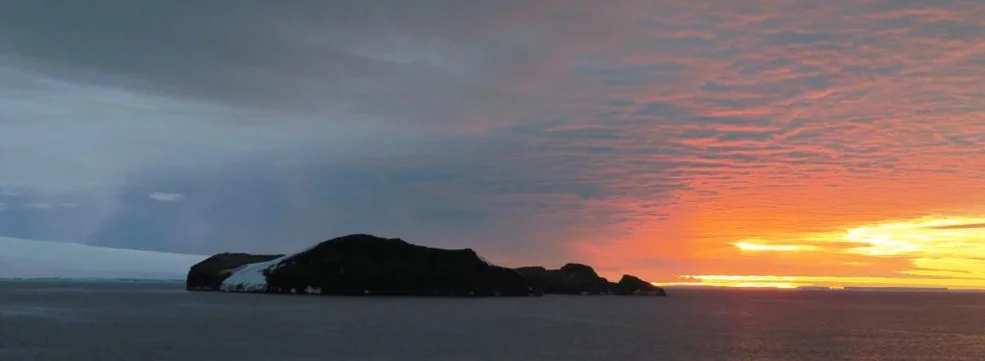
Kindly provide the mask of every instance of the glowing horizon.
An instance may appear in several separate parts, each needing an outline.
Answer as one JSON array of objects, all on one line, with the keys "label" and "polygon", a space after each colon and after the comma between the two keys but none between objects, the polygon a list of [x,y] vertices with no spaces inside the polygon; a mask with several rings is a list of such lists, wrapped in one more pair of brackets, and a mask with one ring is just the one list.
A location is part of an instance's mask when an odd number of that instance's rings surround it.
[{"label": "glowing horizon", "polygon": [[817,286],[838,288],[855,286],[862,287],[944,287],[952,289],[985,289],[985,217],[924,217],[915,219],[859,226],[845,231],[807,235],[797,240],[798,244],[786,243],[782,240],[772,243],[762,240],[732,242],[733,246],[742,254],[767,252],[798,253],[809,261],[811,257],[846,255],[855,256],[854,264],[892,260],[907,260],[910,267],[897,271],[895,275],[871,276],[768,275],[758,274],[711,274],[679,275],[679,280],[656,283],[663,285],[734,287],[752,287],[791,288]]}]

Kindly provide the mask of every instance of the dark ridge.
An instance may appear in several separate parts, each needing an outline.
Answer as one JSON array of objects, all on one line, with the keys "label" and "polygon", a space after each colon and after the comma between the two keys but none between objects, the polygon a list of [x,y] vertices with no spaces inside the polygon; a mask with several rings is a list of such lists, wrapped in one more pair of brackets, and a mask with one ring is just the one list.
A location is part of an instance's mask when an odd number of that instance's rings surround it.
[{"label": "dark ridge", "polygon": [[613,283],[598,275],[591,266],[574,263],[569,263],[556,270],[551,270],[538,266],[522,267],[515,269],[526,277],[534,288],[545,294],[594,295],[608,294],[617,295],[643,295],[666,296],[665,291],[661,288],[632,275],[624,275],[618,283]]},{"label": "dark ridge", "polygon": [[277,267],[267,274],[268,292],[281,293],[290,293],[311,288],[322,294],[358,295],[363,294],[385,295],[500,296],[529,296],[531,291],[524,278],[516,271],[486,263],[472,249],[447,250],[413,245],[397,238],[390,239],[361,234],[341,237],[323,242],[308,250],[286,259]]},{"label": "dark ridge", "polygon": [[[284,259],[262,272],[267,284],[257,292],[341,295],[464,296],[539,296],[544,294],[597,295],[607,294],[624,295],[666,295],[662,289],[631,275],[626,275],[617,283],[610,282],[597,274],[591,266],[574,263],[566,264],[559,269],[551,270],[538,266],[511,269],[488,263],[472,249],[441,249],[411,244],[399,238],[384,238],[366,234],[353,234],[325,241]],[[241,253],[222,253],[211,257],[192,267],[188,274],[187,290],[218,290],[225,279],[248,264],[270,261],[283,255],[253,255]]]}]

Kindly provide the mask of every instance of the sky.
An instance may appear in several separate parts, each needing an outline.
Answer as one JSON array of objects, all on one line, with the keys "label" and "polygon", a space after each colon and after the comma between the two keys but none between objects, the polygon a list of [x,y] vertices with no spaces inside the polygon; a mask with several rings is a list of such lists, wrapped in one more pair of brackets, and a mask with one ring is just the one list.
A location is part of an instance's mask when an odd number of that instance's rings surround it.
[{"label": "sky", "polygon": [[473,249],[503,265],[589,263],[607,278],[630,272],[657,283],[787,287],[808,285],[985,287],[985,59],[985,3],[977,1],[856,0],[571,1],[539,0],[306,1],[210,0],[195,2],[9,0],[0,14],[0,236],[199,255],[225,251],[286,252],[348,233],[369,233],[436,247]]}]

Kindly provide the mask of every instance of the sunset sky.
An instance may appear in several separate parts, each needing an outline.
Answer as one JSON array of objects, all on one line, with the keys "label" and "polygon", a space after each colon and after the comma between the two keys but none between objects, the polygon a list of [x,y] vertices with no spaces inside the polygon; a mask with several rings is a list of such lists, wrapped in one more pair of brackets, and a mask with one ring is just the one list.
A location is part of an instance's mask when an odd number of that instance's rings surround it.
[{"label": "sunset sky", "polygon": [[287,252],[346,233],[370,233],[437,247],[472,248],[503,265],[589,263],[607,278],[630,272],[657,283],[795,287],[805,285],[854,286],[862,285],[985,288],[985,2],[977,0],[931,1],[895,0],[823,1],[806,0],[424,1],[99,1],[9,0],[0,5],[0,236],[196,254],[226,251]]}]

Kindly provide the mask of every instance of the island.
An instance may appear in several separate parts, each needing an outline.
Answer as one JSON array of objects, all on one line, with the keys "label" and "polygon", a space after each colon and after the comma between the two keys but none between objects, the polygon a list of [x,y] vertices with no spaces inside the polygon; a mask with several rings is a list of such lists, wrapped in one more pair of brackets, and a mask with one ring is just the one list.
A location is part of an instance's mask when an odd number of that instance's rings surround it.
[{"label": "island", "polygon": [[187,274],[186,289],[190,291],[206,291],[320,295],[358,295],[518,297],[541,296],[545,294],[591,295],[628,295],[667,296],[663,289],[632,275],[625,275],[616,283],[599,276],[589,265],[569,263],[556,270],[537,266],[512,269],[491,263],[471,249],[441,249],[412,244],[398,238],[384,238],[366,234],[351,234],[322,242],[300,252],[289,254],[258,255],[243,253],[222,253],[214,255],[192,266]]}]

